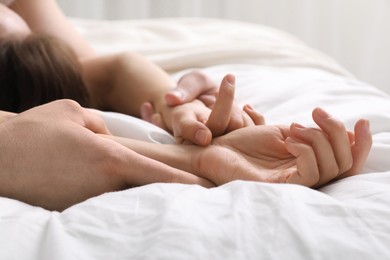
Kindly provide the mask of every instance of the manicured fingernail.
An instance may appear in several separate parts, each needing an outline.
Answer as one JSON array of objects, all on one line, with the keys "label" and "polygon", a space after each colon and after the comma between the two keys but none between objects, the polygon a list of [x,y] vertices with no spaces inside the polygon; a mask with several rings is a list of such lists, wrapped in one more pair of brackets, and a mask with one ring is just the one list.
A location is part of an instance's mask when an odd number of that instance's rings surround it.
[{"label": "manicured fingernail", "polygon": [[208,135],[207,131],[204,130],[204,129],[200,129],[196,131],[195,137],[196,141],[200,144],[205,144],[207,143]]},{"label": "manicured fingernail", "polygon": [[321,108],[317,108],[318,115],[323,118],[326,119],[324,118],[329,118],[332,116],[326,112],[326,111]]}]

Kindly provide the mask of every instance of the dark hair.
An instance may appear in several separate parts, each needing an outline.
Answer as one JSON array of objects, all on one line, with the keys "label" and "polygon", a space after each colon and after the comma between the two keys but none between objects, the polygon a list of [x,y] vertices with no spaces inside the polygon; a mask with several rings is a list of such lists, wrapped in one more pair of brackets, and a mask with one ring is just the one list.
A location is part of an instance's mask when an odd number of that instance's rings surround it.
[{"label": "dark hair", "polygon": [[15,112],[21,112],[28,109],[54,100],[66,98],[75,100],[83,106],[90,107],[90,98],[80,72],[81,68],[77,58],[72,49],[59,39],[46,35],[32,34],[22,39],[18,38],[0,39],[0,110]]}]

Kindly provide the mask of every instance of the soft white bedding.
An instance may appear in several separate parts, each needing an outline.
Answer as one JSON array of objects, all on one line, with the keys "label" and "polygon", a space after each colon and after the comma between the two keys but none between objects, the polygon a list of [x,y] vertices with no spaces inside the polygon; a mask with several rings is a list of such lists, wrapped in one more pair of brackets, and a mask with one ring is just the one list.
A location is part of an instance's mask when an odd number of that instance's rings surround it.
[{"label": "soft white bedding", "polygon": [[[271,28],[234,22],[196,19],[173,19],[169,20],[112,22],[73,20],[79,29],[101,53],[132,49],[143,53],[178,77],[186,68],[201,67],[218,82],[225,73],[234,73],[237,78],[237,98],[241,104],[250,103],[265,114],[268,124],[288,124],[295,122],[312,125],[311,110],[319,105],[341,119],[351,128],[357,119],[363,117],[370,119],[374,140],[374,145],[362,174],[332,183],[318,191],[296,185],[272,184],[236,181],[215,189],[206,189],[195,185],[157,184],[102,195],[74,206],[61,213],[48,211],[6,198],[0,198],[0,259],[213,259],[390,259],[390,97],[377,89],[357,80],[328,57],[303,45],[299,40]],[[105,113],[105,118],[112,131],[119,135],[160,142],[172,142],[171,137],[161,130],[132,118],[117,114]]]}]

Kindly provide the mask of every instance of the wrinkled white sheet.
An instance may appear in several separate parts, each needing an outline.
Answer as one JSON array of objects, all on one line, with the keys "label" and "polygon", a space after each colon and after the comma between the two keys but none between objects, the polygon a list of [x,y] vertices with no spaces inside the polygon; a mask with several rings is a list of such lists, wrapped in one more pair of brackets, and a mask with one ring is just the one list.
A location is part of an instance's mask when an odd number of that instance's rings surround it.
[{"label": "wrinkled white sheet", "polygon": [[[130,48],[144,53],[167,69],[177,72],[174,77],[179,77],[183,70],[193,67],[201,67],[218,82],[225,73],[234,73],[237,78],[237,98],[241,104],[250,103],[265,114],[268,124],[288,124],[295,122],[312,125],[311,110],[318,105],[341,119],[351,128],[357,119],[363,117],[370,119],[374,140],[374,145],[362,174],[332,183],[318,191],[296,185],[272,184],[236,181],[215,189],[206,189],[195,185],[157,184],[102,195],[74,206],[61,213],[48,211],[6,198],[0,198],[0,259],[229,259],[390,259],[390,97],[375,88],[357,80],[326,56],[308,48],[297,40],[281,32],[269,28],[233,22],[195,19],[174,19],[151,21],[115,22],[75,20],[75,24],[100,52],[112,52]],[[106,113],[105,118],[113,132],[120,135],[161,142],[170,142],[170,136],[158,129],[132,118],[118,114]],[[131,129],[143,129],[144,133],[140,133]]]}]

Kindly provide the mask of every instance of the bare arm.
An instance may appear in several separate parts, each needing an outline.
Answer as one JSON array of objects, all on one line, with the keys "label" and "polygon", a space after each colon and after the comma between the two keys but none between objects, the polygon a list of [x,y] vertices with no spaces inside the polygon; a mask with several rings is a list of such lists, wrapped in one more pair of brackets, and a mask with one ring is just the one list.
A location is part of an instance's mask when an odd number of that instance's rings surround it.
[{"label": "bare arm", "polygon": [[[156,182],[169,182],[192,183],[210,187],[211,183],[202,178],[210,179],[218,185],[237,179],[261,181],[283,182],[287,181],[312,186],[317,186],[335,178],[352,175],[360,170],[371,146],[371,137],[367,122],[362,120],[357,123],[354,136],[347,136],[343,125],[331,118],[320,118],[318,111],[313,114],[315,120],[330,139],[317,130],[298,128],[294,125],[289,129],[272,126],[257,126],[238,129],[215,140],[214,144],[207,147],[184,145],[160,145],[113,137],[109,133],[101,118],[71,101],[57,101],[27,111],[0,124],[0,175],[0,196],[5,196],[50,209],[62,210],[86,199],[103,193]],[[350,146],[348,138],[352,138],[354,142]],[[199,178],[189,172],[203,176]],[[302,141],[290,140],[296,137]],[[286,138],[290,130],[290,136]]]},{"label": "bare arm", "polygon": [[[271,126],[261,125],[243,128],[231,132],[214,140],[212,145],[205,147],[190,145],[168,145],[156,144],[148,145],[138,141],[114,137],[108,137],[138,153],[171,166],[209,180],[218,186],[234,180],[245,180],[265,182],[283,183],[287,182],[317,188],[337,178],[341,178],[356,174],[360,171],[368,155],[372,141],[367,120],[359,120],[356,125],[354,135],[349,134],[341,123],[333,117],[321,117],[321,110],[317,109],[313,113],[313,117],[322,130],[302,127],[296,124],[290,126]],[[354,139],[351,144],[349,138]]]},{"label": "bare arm", "polygon": [[13,113],[4,111],[0,111],[0,123],[4,122],[5,121],[16,114]]},{"label": "bare arm", "polygon": [[156,65],[141,55],[134,52],[127,52],[113,55],[92,58],[82,61],[84,79],[91,92],[93,100],[96,102],[97,108],[103,109],[107,109],[124,113],[134,116],[140,117],[140,107],[143,102],[151,102],[156,106],[165,104],[164,93],[171,89],[175,84],[171,79],[168,74]]},{"label": "bare arm", "polygon": [[[205,180],[147,157],[143,156],[112,141],[100,137],[94,133],[110,135],[102,119],[95,113],[82,108],[76,102],[61,100],[37,107],[19,114],[0,124],[0,196],[17,199],[30,204],[53,210],[61,210],[94,196],[107,192],[121,190],[131,187],[160,182],[169,182],[192,183],[210,187],[211,183]],[[144,143],[147,148],[149,143]]]},{"label": "bare arm", "polygon": [[[209,180],[215,184],[220,185],[233,180],[248,180],[266,182],[288,182],[313,187],[319,187],[336,178],[340,178],[356,174],[360,171],[368,155],[372,142],[368,120],[359,120],[355,125],[354,133],[348,132],[342,123],[321,109],[314,109],[313,114],[313,119],[321,129],[306,128],[295,123],[290,126],[271,126],[263,125],[263,117],[247,105],[245,111],[257,125],[238,129],[214,139],[211,145],[204,147],[192,145],[170,145],[154,144],[148,145],[142,142],[109,136],[113,140],[146,157],[156,160],[173,167]],[[222,84],[216,104],[209,118],[209,124],[228,124],[228,120],[224,122],[215,116],[221,111],[231,111],[234,98],[231,87]]]},{"label": "bare arm", "polygon": [[65,16],[55,0],[17,0],[9,7],[23,18],[33,32],[49,34],[61,39],[71,46],[74,50],[79,58],[85,58],[94,56],[94,52],[90,45],[82,38]]}]

